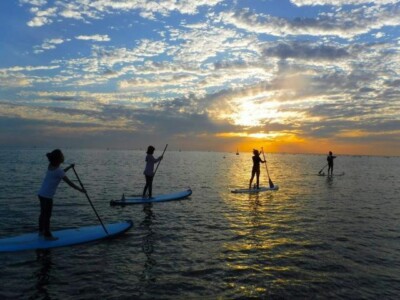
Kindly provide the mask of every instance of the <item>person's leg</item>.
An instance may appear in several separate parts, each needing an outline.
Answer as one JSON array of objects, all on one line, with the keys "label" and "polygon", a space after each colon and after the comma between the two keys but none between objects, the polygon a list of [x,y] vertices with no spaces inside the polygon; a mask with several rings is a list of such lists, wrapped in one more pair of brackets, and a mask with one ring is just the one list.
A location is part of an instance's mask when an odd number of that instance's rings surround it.
[{"label": "person's leg", "polygon": [[142,197],[143,198],[145,198],[146,197],[147,187],[148,189],[147,182],[143,190]]},{"label": "person's leg", "polygon": [[153,176],[149,176],[149,198],[152,198],[152,190]]},{"label": "person's leg", "polygon": [[41,197],[39,197],[40,205],[39,225],[39,235],[43,235],[44,229],[44,214],[45,204],[44,201],[46,200]]},{"label": "person's leg", "polygon": [[145,186],[143,191],[142,198],[145,198],[146,197],[146,193],[149,185],[148,180],[148,176],[145,176],[146,182]]},{"label": "person's leg", "polygon": [[43,225],[43,230],[45,238],[46,236],[48,237],[52,236],[50,229],[50,221],[52,213],[53,201],[52,199],[47,199],[44,201],[44,206]]},{"label": "person's leg", "polygon": [[255,171],[253,170],[252,169],[251,178],[249,184],[249,189],[253,188],[252,187],[252,183],[255,175]]},{"label": "person's leg", "polygon": [[256,176],[257,184],[257,186],[256,184],[258,190],[259,188],[259,182],[260,170],[257,170],[256,173],[257,178]]}]

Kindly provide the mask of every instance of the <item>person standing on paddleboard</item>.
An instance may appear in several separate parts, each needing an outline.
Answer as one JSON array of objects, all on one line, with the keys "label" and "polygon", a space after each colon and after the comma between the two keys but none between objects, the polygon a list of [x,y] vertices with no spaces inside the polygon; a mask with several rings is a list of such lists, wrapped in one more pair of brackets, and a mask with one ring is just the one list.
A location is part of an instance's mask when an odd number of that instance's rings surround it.
[{"label": "person standing on paddleboard", "polygon": [[148,196],[150,198],[152,198],[152,184],[154,176],[154,164],[162,160],[163,156],[162,155],[156,159],[153,156],[155,149],[153,146],[148,146],[146,160],[145,158],[146,164],[146,165],[145,169],[143,173],[145,175],[146,183],[145,187],[144,188],[142,198],[146,198],[147,189],[149,193]]},{"label": "person standing on paddleboard", "polygon": [[328,177],[330,172],[331,177],[333,174],[333,168],[334,162],[333,162],[336,157],[335,155],[334,157],[332,151],[329,151],[329,153],[327,157],[328,165]]},{"label": "person standing on paddleboard", "polygon": [[65,174],[70,168],[74,167],[73,164],[64,169],[64,170],[60,168],[60,164],[64,162],[64,156],[60,149],[56,149],[51,152],[46,154],[49,161],[49,163],[45,177],[43,181],[40,189],[38,193],[38,197],[40,201],[40,210],[41,208],[39,219],[39,236],[43,236],[47,240],[56,240],[57,238],[53,236],[50,230],[50,220],[52,212],[53,202],[53,198],[56,192],[56,190],[61,180],[65,181],[68,185],[77,190],[83,193],[87,192],[82,188],[76,185],[71,181],[68,178]]},{"label": "person standing on paddleboard", "polygon": [[260,163],[266,163],[260,157],[259,151],[255,149],[253,149],[253,152],[254,156],[252,157],[253,163],[251,178],[249,184],[249,189],[253,188],[252,187],[252,183],[255,175],[256,175],[256,188],[259,189],[259,185],[260,167]]}]

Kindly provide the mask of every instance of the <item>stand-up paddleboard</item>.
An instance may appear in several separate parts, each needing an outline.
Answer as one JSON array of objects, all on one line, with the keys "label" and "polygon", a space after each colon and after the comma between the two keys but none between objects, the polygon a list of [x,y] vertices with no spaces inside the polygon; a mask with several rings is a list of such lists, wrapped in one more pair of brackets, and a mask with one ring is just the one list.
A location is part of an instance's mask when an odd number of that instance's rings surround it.
[{"label": "stand-up paddleboard", "polygon": [[258,188],[246,189],[236,189],[230,191],[233,193],[245,193],[249,194],[262,192],[269,191],[275,191],[279,189],[279,187],[278,185],[274,185],[274,187],[261,187],[257,189]]},{"label": "stand-up paddleboard", "polygon": [[151,198],[133,197],[124,197],[123,195],[122,199],[118,200],[111,200],[110,203],[111,206],[118,205],[123,205],[140,204],[157,202],[161,202],[184,199],[188,197],[192,194],[192,190],[190,188],[186,190],[179,192],[168,194],[159,195]]},{"label": "stand-up paddleboard", "polygon": [[104,228],[100,225],[91,226],[55,231],[52,232],[53,236],[59,238],[53,241],[47,240],[42,236],[39,236],[37,232],[35,233],[24,234],[19,236],[0,239],[0,252],[10,252],[26,250],[45,249],[68,246],[85,243],[107,238],[113,237],[126,231],[132,227],[134,223],[130,220],[109,224],[105,224],[108,234],[105,232]]},{"label": "stand-up paddleboard", "polygon": [[342,173],[330,175],[324,173],[318,174],[316,175],[321,176],[327,176],[331,177],[331,176],[335,177],[340,176],[344,176],[345,174],[345,172],[342,172]]}]

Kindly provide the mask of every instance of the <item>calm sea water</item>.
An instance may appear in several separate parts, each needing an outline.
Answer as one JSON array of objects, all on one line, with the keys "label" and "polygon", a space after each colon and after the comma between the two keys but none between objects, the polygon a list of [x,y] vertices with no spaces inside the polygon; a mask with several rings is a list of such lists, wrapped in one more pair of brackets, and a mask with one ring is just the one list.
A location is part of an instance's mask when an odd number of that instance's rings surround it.
[{"label": "calm sea water", "polygon": [[[143,206],[109,207],[109,200],[120,198],[122,194],[140,194],[144,184],[143,171],[145,154],[141,151],[118,151],[76,150],[65,149],[66,162],[76,162],[76,169],[104,223],[132,219],[135,227],[123,235],[111,240],[45,251],[28,251],[13,253],[0,253],[0,299],[251,299],[398,299],[400,292],[400,180],[400,157],[339,156],[335,161],[335,173],[345,172],[344,176],[330,178],[315,176],[326,163],[325,156],[272,154],[267,156],[271,180],[281,188],[276,192],[267,192],[256,195],[231,194],[231,188],[247,187],[251,168],[251,153],[167,152],[154,181],[154,194],[178,191],[190,186],[193,191],[191,199]],[[45,156],[46,150],[4,150],[0,151],[0,238],[35,231],[39,208],[36,193],[40,186],[47,164]],[[57,191],[52,221],[53,230],[99,224],[85,196],[62,183]],[[262,183],[267,184],[266,171],[262,169]],[[73,171],[68,176],[74,180]]]}]

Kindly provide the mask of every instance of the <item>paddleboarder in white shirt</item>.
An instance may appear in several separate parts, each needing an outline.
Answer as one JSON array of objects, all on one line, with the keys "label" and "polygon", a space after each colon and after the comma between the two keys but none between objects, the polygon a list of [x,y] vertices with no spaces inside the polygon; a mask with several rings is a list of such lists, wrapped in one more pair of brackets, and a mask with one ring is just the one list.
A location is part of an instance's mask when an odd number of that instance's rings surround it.
[{"label": "paddleboarder in white shirt", "polygon": [[153,155],[155,148],[152,146],[148,146],[147,153],[145,161],[146,161],[146,165],[145,169],[143,173],[145,175],[146,183],[146,184],[143,191],[142,198],[146,198],[147,189],[149,193],[148,196],[150,198],[152,198],[152,185],[154,174],[154,164],[162,160],[163,156],[158,157],[157,159],[153,157]]},{"label": "paddleboarder in white shirt", "polygon": [[68,185],[77,190],[85,194],[86,190],[76,185],[71,181],[68,178],[65,174],[68,170],[74,166],[73,164],[66,168],[64,170],[60,168],[60,164],[64,162],[64,156],[60,149],[56,149],[51,152],[46,154],[49,161],[49,163],[46,174],[40,189],[38,193],[38,197],[40,201],[40,207],[41,209],[39,219],[39,236],[43,236],[47,240],[56,240],[57,238],[52,235],[50,229],[50,220],[52,212],[53,202],[53,198],[56,192],[56,190],[61,180],[65,181]]}]

